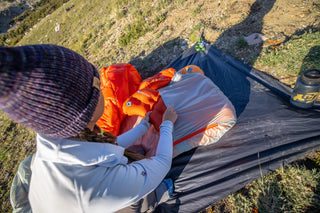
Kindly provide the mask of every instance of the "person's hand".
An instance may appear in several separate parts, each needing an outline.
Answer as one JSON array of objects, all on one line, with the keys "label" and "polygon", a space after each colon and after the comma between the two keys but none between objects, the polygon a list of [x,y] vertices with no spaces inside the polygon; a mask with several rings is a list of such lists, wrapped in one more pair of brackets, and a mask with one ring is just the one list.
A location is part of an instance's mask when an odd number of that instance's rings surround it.
[{"label": "person's hand", "polygon": [[168,107],[163,116],[163,121],[168,120],[172,122],[174,124],[177,119],[178,116],[176,112],[172,107]]},{"label": "person's hand", "polygon": [[144,118],[145,121],[149,122],[150,116],[150,115],[152,112],[153,111],[148,111],[150,112],[147,112]]}]

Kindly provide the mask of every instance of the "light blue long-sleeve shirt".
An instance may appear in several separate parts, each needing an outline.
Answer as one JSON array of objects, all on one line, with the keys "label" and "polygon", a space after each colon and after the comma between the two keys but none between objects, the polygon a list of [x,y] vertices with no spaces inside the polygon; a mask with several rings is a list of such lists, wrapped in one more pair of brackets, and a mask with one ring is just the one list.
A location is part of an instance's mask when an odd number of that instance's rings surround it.
[{"label": "light blue long-sleeve shirt", "polygon": [[70,213],[75,212],[113,212],[130,205],[134,203],[155,189],[161,182],[169,170],[172,162],[172,136],[173,124],[169,121],[164,121],[160,128],[160,136],[156,156],[149,159],[144,159],[127,165],[127,158],[123,156],[124,149],[130,146],[134,141],[147,132],[149,126],[147,122],[143,121],[133,129],[117,138],[118,146],[106,143],[82,142],[70,139],[56,139],[37,135],[37,150],[35,159],[32,167],[32,174],[29,195],[29,199],[33,212],[66,212]]}]

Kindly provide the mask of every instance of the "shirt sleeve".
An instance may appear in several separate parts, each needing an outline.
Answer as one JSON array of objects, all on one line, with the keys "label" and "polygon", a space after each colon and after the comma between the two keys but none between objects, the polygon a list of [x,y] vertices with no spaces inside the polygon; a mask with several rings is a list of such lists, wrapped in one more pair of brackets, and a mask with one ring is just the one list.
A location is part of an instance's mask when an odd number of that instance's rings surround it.
[{"label": "shirt sleeve", "polygon": [[149,159],[145,159],[131,163],[130,166],[142,166],[145,172],[144,176],[145,180],[144,179],[144,184],[135,200],[136,202],[148,194],[156,188],[161,182],[169,171],[171,166],[172,160],[172,155],[173,149],[172,140],[173,123],[170,121],[164,121],[160,127],[160,137],[157,149],[156,156]]},{"label": "shirt sleeve", "polygon": [[147,132],[150,126],[149,122],[145,121],[147,120],[142,120],[139,124],[132,129],[123,134],[118,136],[117,139],[117,144],[125,148],[127,148],[135,142],[136,140]]}]

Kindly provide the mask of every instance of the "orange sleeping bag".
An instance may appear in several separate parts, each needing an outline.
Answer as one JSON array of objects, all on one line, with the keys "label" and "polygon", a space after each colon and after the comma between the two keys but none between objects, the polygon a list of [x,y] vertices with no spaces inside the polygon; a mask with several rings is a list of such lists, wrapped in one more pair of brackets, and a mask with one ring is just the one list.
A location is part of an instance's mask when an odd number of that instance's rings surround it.
[{"label": "orange sleeping bag", "polygon": [[138,72],[132,65],[124,63],[119,64],[115,64],[101,70],[100,74],[101,84],[101,88],[104,99],[105,108],[102,117],[98,120],[97,125],[104,131],[109,132],[115,135],[118,135],[120,127],[121,121],[127,116],[123,112],[122,107],[125,100],[138,90],[140,84],[142,80]]},{"label": "orange sleeping bag", "polygon": [[105,102],[105,108],[102,117],[98,120],[97,125],[104,131],[109,132],[118,136],[121,123],[126,116],[137,115],[144,117],[147,112],[153,110],[154,106],[159,102],[158,106],[155,109],[150,116],[150,121],[155,124],[158,130],[159,123],[162,119],[162,115],[166,108],[161,100],[160,93],[156,90],[169,84],[175,72],[173,68],[166,69],[155,75],[142,81],[142,80],[137,70],[130,64],[123,63],[121,64],[115,64],[101,70],[100,76],[101,82],[101,87]]},{"label": "orange sleeping bag", "polygon": [[123,110],[125,114],[130,115],[138,115],[142,117],[144,117],[147,112],[153,110],[154,105],[158,102],[160,97],[160,93],[156,90],[163,87],[169,84],[171,80],[174,75],[175,71],[172,67],[168,69],[164,70],[153,76],[146,79],[140,84],[139,88],[140,89],[136,92],[126,100],[123,106]]}]

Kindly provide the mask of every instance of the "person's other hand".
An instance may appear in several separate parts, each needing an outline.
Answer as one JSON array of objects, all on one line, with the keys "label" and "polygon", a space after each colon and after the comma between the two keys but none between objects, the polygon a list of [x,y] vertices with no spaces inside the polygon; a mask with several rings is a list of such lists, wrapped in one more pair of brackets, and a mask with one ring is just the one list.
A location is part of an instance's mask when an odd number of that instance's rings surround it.
[{"label": "person's other hand", "polygon": [[145,121],[149,122],[150,118],[150,113],[151,115],[152,111],[148,111],[150,112],[147,112],[144,118]]},{"label": "person's other hand", "polygon": [[168,107],[163,116],[163,121],[168,120],[172,122],[174,124],[177,119],[178,116],[176,112],[172,107]]}]

